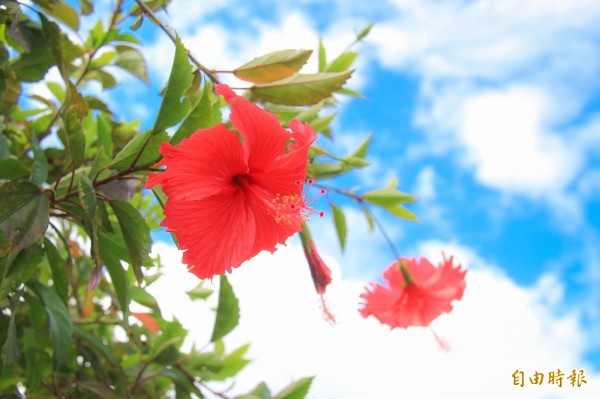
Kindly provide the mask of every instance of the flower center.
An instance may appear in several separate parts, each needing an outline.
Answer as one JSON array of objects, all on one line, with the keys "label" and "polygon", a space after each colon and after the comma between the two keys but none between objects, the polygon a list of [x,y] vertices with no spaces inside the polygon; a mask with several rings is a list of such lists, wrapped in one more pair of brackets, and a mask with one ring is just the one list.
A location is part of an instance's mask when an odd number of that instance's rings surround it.
[{"label": "flower center", "polygon": [[[312,179],[307,180],[308,186],[305,194],[282,195],[278,194],[269,202],[269,212],[276,222],[288,225],[298,226],[305,223],[308,219],[311,213],[315,213],[322,217],[324,216],[324,212],[315,210],[311,205],[314,200],[325,193],[325,189],[321,189],[319,193],[311,199],[307,199],[310,188],[314,182]],[[294,183],[299,185],[303,183],[299,180]]]}]

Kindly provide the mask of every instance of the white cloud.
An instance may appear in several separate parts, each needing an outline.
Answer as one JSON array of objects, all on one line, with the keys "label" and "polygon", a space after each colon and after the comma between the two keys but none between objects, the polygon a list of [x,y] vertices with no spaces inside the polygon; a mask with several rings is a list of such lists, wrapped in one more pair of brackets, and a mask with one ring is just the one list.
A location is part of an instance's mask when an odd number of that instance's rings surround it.
[{"label": "white cloud", "polygon": [[[395,8],[383,22],[376,24],[370,39],[377,49],[377,59],[386,67],[419,76],[422,82],[415,124],[429,134],[428,146],[411,149],[410,155],[444,154],[453,149],[466,157],[462,165],[474,169],[475,176],[482,184],[509,194],[517,194],[544,201],[558,211],[561,207],[557,205],[566,197],[566,188],[575,180],[589,153],[589,147],[571,137],[564,127],[580,116],[584,107],[600,87],[600,79],[596,72],[600,66],[600,55],[597,39],[600,33],[596,20],[600,14],[600,4],[587,0],[545,2],[508,0],[500,2],[486,0],[445,2],[397,0],[391,2]],[[570,214],[580,214],[575,198],[568,198],[573,204]]]},{"label": "white cloud", "polygon": [[468,163],[476,166],[476,178],[485,185],[506,191],[520,193],[535,197],[540,197],[549,192],[561,192],[577,173],[581,164],[578,151],[560,137],[545,130],[544,121],[545,107],[548,96],[526,87],[513,86],[505,90],[480,92],[469,97],[463,101],[461,125],[457,128],[460,139],[466,148]]},{"label": "white cloud", "polygon": [[[495,267],[484,262],[473,251],[456,244],[429,242],[418,247],[424,256],[434,252],[439,259],[441,247],[469,267],[465,296],[452,313],[442,316],[432,323],[436,333],[449,342],[451,349],[447,354],[438,348],[429,331],[421,329],[390,330],[373,320],[361,318],[356,309],[363,283],[342,280],[342,273],[331,258],[324,256],[334,271],[334,282],[328,289],[328,303],[339,321],[334,327],[323,320],[319,305],[301,249],[295,246],[281,248],[275,255],[261,254],[234,271],[230,278],[241,305],[241,323],[227,339],[230,349],[251,341],[249,356],[254,360],[239,376],[234,392],[239,393],[250,390],[261,380],[266,380],[274,392],[295,379],[316,374],[309,398],[395,398],[401,396],[416,398],[433,398],[452,392],[467,398],[565,398],[569,397],[594,398],[600,393],[600,379],[582,359],[585,343],[579,322],[573,314],[558,318],[553,311],[553,304],[560,300],[559,288],[547,291],[548,286],[560,286],[560,282],[547,275],[537,285],[529,288],[519,287]],[[194,286],[192,275],[173,278],[171,286],[154,292],[166,314],[174,314],[206,329],[211,316],[184,303],[182,289]],[[512,373],[518,369],[530,375],[537,371],[548,373],[559,368],[568,375],[573,368],[586,370],[587,384],[581,387],[534,386],[528,383],[522,388],[513,386]],[[167,269],[184,270],[172,253],[168,252]],[[207,334],[202,335],[199,329],[194,331],[201,345],[207,341]]]}]

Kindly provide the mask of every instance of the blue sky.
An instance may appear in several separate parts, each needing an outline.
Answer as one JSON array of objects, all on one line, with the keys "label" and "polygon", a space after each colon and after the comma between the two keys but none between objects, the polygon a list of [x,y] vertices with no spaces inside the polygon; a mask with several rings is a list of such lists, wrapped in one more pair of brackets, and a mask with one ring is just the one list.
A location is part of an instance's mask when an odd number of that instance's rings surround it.
[{"label": "blue sky", "polygon": [[[396,175],[400,189],[418,195],[421,200],[410,209],[422,219],[417,223],[399,221],[378,213],[400,252],[411,257],[453,252],[470,271],[467,304],[445,318],[435,327],[456,343],[456,355],[438,355],[423,349],[432,363],[424,363],[425,370],[434,370],[433,362],[455,367],[452,358],[465,369],[473,366],[472,352],[496,345],[514,346],[513,356],[490,351],[489,357],[505,365],[489,382],[497,392],[514,396],[509,374],[522,363],[529,369],[586,368],[589,383],[582,395],[597,395],[600,389],[600,218],[600,4],[593,0],[504,0],[441,1],[385,0],[370,2],[333,0],[193,2],[176,0],[161,17],[181,35],[187,48],[209,68],[230,69],[266,52],[284,48],[315,49],[321,36],[331,56],[338,55],[370,21],[376,24],[364,43],[357,47],[361,54],[350,86],[365,95],[365,99],[341,98],[340,112],[333,125],[336,143],[319,142],[343,153],[361,142],[368,133],[374,133],[369,159],[373,166],[331,183],[339,186],[358,185],[366,189],[380,188]],[[365,220],[351,203],[343,202],[350,228],[348,250],[341,254],[329,219],[311,221],[321,253],[330,261],[340,284],[329,297],[343,315],[356,305],[341,300],[367,280],[375,280],[393,257],[379,233],[367,234]],[[104,95],[112,102],[124,101],[118,111],[127,119],[138,118],[148,127],[160,101],[141,83],[123,74],[123,87]],[[145,21],[142,32],[154,93],[165,84],[174,49],[164,34]],[[391,332],[371,323],[362,337],[373,337],[402,346],[399,356],[408,355],[401,342],[419,342],[421,346],[432,346],[413,331]],[[490,322],[489,339],[514,339],[470,349],[461,346],[461,330],[477,331],[480,310]],[[254,263],[295,263],[299,243],[291,240],[286,250],[269,258],[262,256]],[[244,293],[244,284],[257,285],[272,275],[256,270],[263,280],[249,273],[246,264],[231,275]],[[273,348],[251,328],[240,326],[257,348],[253,355],[271,359]],[[529,387],[523,397],[558,398],[570,396],[574,391]],[[355,397],[330,382],[316,382],[320,397]],[[248,320],[269,305],[246,292]],[[312,337],[317,348],[330,331],[304,321],[324,334]],[[345,331],[342,323],[340,335],[364,349],[367,345]],[[311,364],[302,364],[299,353],[297,371],[318,372]],[[349,317],[346,327],[364,328],[359,322]],[[267,360],[252,373],[266,373]],[[298,318],[286,321],[298,331]],[[389,387],[389,381],[377,380],[378,387]],[[484,397],[474,388],[469,397]],[[315,59],[305,69],[315,71]],[[293,377],[281,374],[279,382]],[[99,2],[99,10],[111,5]],[[332,372],[325,368],[323,380]]]}]

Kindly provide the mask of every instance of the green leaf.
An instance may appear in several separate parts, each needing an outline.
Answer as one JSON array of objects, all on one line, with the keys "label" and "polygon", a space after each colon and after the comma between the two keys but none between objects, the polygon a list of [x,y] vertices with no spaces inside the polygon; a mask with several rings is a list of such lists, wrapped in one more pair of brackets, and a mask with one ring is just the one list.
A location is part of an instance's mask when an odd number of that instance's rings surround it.
[{"label": "green leaf", "polygon": [[129,280],[126,273],[119,259],[118,251],[113,250],[114,246],[111,241],[114,235],[100,231],[99,236],[99,245],[103,262],[109,274],[125,321],[127,322],[129,311],[129,306],[131,298]]},{"label": "green leaf", "polygon": [[352,64],[358,55],[358,52],[344,52],[326,65],[325,70],[327,72],[340,72],[345,71],[350,68]]},{"label": "green leaf", "polygon": [[290,76],[299,71],[309,58],[313,50],[301,50],[287,49],[269,53],[259,57],[237,68],[233,71],[234,75],[239,79],[255,83],[263,83],[276,81]]},{"label": "green leaf", "polygon": [[0,276],[2,279],[0,286],[0,298],[4,298],[7,293],[16,289],[21,284],[31,278],[39,268],[40,263],[43,258],[43,250],[37,245],[33,245],[18,253],[19,254],[15,257],[0,258],[6,262],[1,270],[3,271],[2,276]]},{"label": "green leaf", "polygon": [[384,188],[385,189],[374,190],[367,192],[362,195],[362,198],[366,201],[372,204],[382,206],[387,206],[396,204],[401,203],[411,203],[415,201],[415,198],[411,195],[390,189]]},{"label": "green leaf", "polygon": [[155,163],[159,158],[160,155],[158,150],[161,143],[169,140],[169,137],[166,132],[151,135],[151,132],[147,131],[134,137],[116,156],[109,166],[109,168],[118,171],[122,171],[138,165],[147,165]]},{"label": "green leaf", "polygon": [[193,300],[200,299],[205,300],[215,291],[211,289],[204,287],[203,286],[204,281],[201,281],[198,285],[191,290],[187,291],[187,295]]},{"label": "green leaf", "polygon": [[132,300],[143,306],[147,307],[152,310],[156,313],[160,315],[160,308],[155,298],[149,293],[144,289],[138,287],[134,285],[130,287],[131,289],[131,296]]},{"label": "green leaf", "polygon": [[66,268],[67,263],[61,256],[58,250],[51,241],[44,237],[44,248],[52,273],[53,286],[59,297],[66,306],[68,298],[68,281]]},{"label": "green leaf", "polygon": [[12,158],[5,158],[0,160],[0,179],[19,179],[28,176],[30,173],[30,169],[19,161],[18,159]]},{"label": "green leaf", "polygon": [[53,4],[48,3],[42,6],[47,12],[51,16],[62,22],[68,26],[76,32],[79,28],[79,19],[77,11],[71,6],[64,1],[60,1]]},{"label": "green leaf", "polygon": [[106,399],[119,399],[120,397],[114,389],[113,387],[109,386],[97,381],[89,380],[77,380],[77,387],[81,389],[95,394],[94,398],[95,397]]},{"label": "green leaf", "polygon": [[341,174],[346,171],[340,163],[330,162],[316,162],[311,164],[309,168],[309,175],[313,177],[317,180],[322,179],[333,177]]},{"label": "green leaf", "polygon": [[88,285],[88,289],[92,289],[97,286],[101,278],[102,264],[103,264],[99,245],[98,226],[97,207],[96,192],[88,176],[85,173],[80,176],[79,183],[79,197],[86,216],[85,221],[85,226],[91,239],[91,253],[94,264],[94,266],[90,280]]},{"label": "green leaf", "polygon": [[38,241],[47,229],[49,218],[49,201],[47,195],[43,193],[34,184],[23,182],[8,182],[0,185],[0,257],[5,256],[9,253],[16,253]]},{"label": "green leaf", "polygon": [[47,287],[36,281],[31,280],[28,284],[33,290],[44,305],[48,316],[49,324],[53,342],[55,363],[55,368],[59,368],[62,364],[65,358],[66,350],[72,346],[73,324],[67,308],[58,296],[55,291]]},{"label": "green leaf", "polygon": [[271,392],[266,383],[262,382],[261,381],[249,394],[259,398],[262,399],[271,399]]},{"label": "green leaf", "polygon": [[61,116],[64,125],[64,129],[59,129],[58,134],[65,147],[67,155],[65,166],[66,169],[77,168],[82,165],[85,158],[85,138],[82,127],[81,121],[83,117],[87,115],[88,111],[88,107],[87,103],[81,94],[77,92],[76,87],[69,82],[65,103],[64,110]]},{"label": "green leaf", "polygon": [[42,13],[39,14],[42,25],[44,35],[48,42],[50,52],[58,69],[59,70],[64,81],[68,83],[69,79],[64,56],[64,48],[60,29],[56,23],[47,19]]},{"label": "green leaf", "polygon": [[353,157],[364,159],[366,157],[370,143],[373,134],[369,134],[365,140],[349,155]]},{"label": "green leaf", "polygon": [[113,64],[123,69],[147,83],[149,82],[146,62],[141,52],[137,49],[128,45],[116,45],[117,54]]},{"label": "green leaf", "polygon": [[199,390],[194,384],[184,373],[177,369],[173,368],[165,369],[160,370],[160,374],[172,380],[176,387],[176,388],[183,389],[187,394],[193,393],[198,397],[202,398],[202,394]]},{"label": "green leaf", "polygon": [[2,363],[5,365],[9,365],[14,363],[18,361],[19,356],[19,352],[17,332],[17,327],[15,322],[16,314],[16,307],[19,303],[13,299],[11,302],[11,316],[9,322],[8,328],[6,333],[7,335],[6,340],[2,349],[3,361]]},{"label": "green leaf", "polygon": [[118,200],[112,200],[111,205],[120,225],[130,258],[131,264],[138,283],[142,284],[143,274],[141,266],[149,260],[149,255],[151,248],[152,241],[150,235],[150,231],[144,219],[137,210],[130,204],[124,201]]},{"label": "green leaf", "polygon": [[82,326],[78,325],[74,325],[73,332],[75,337],[85,342],[85,343],[91,350],[97,354],[103,356],[107,360],[113,365],[117,365],[118,363],[114,357],[112,352],[107,345],[102,342],[95,334],[89,331]]},{"label": "green leaf", "polygon": [[12,62],[11,67],[12,71],[14,71],[19,79],[24,82],[36,82],[42,80],[49,69],[54,63],[52,54],[49,48],[37,48],[28,53],[23,53]]},{"label": "green leaf", "polygon": [[87,15],[91,14],[94,10],[93,4],[92,0],[79,0],[80,9],[82,15]]},{"label": "green leaf", "polygon": [[323,45],[323,43],[321,39],[319,41],[319,46],[318,61],[319,69],[318,67],[319,72],[325,72],[326,64],[327,66],[326,55],[326,51]]},{"label": "green leaf", "polygon": [[177,144],[183,139],[188,137],[198,129],[211,127],[221,122],[222,118],[219,100],[214,94],[210,85],[205,84],[200,100],[195,103],[188,113],[185,118],[172,137],[170,142],[173,146]]},{"label": "green leaf", "polygon": [[333,215],[333,219],[335,226],[340,245],[342,251],[344,251],[346,242],[347,234],[347,229],[345,216],[342,210],[337,206],[333,203],[331,203],[331,207]]},{"label": "green leaf", "polygon": [[210,342],[214,342],[225,336],[237,326],[239,322],[239,307],[238,300],[234,293],[231,285],[225,275],[221,275],[220,279],[219,298],[215,323],[211,339]]},{"label": "green leaf", "polygon": [[34,185],[41,186],[45,182],[48,176],[48,163],[45,155],[43,151],[40,147],[37,137],[32,133],[31,139],[32,147],[34,158],[33,168],[30,180]]},{"label": "green leaf", "polygon": [[243,358],[249,348],[249,344],[245,344],[232,352],[230,354],[226,355],[223,361],[223,368],[219,372],[212,375],[211,378],[213,380],[221,381],[231,377],[235,377],[240,370],[250,363],[250,360]]},{"label": "green leaf", "polygon": [[298,74],[275,82],[256,85],[250,88],[251,92],[259,99],[277,104],[292,105],[311,105],[331,96],[333,92],[340,89],[354,71],[346,71],[334,73],[323,72],[314,74]]},{"label": "green leaf", "polygon": [[384,207],[385,211],[386,210],[397,217],[412,221],[419,221],[419,219],[411,212],[407,209],[399,205],[389,205]]},{"label": "green leaf", "polygon": [[362,206],[361,206],[367,220],[369,226],[369,230],[371,233],[374,229],[375,225],[373,216],[369,208],[363,203]]},{"label": "green leaf", "polygon": [[[2,160],[8,157],[10,153],[10,144],[8,140],[4,134],[0,133],[0,160]],[[1,168],[0,168],[1,171],[3,169]]]},{"label": "green leaf", "polygon": [[363,30],[361,30],[357,36],[356,40],[359,41],[360,41],[369,34],[370,31],[374,25],[373,23],[369,23]]},{"label": "green leaf", "polygon": [[274,399],[304,399],[309,391],[312,381],[314,377],[306,377],[298,380],[292,383],[285,388],[272,398]]},{"label": "green leaf", "polygon": [[37,353],[39,346],[39,344],[35,336],[35,330],[31,328],[24,328],[23,333],[23,350],[25,357],[25,361],[26,385],[29,392],[35,392],[39,386],[42,378],[42,373],[43,369],[37,361]]},{"label": "green leaf", "polygon": [[154,126],[152,130],[153,134],[161,133],[170,127],[178,123],[186,114],[190,106],[189,101],[186,97],[182,102],[181,98],[192,83],[193,79],[191,66],[188,60],[188,55],[179,37],[177,37],[174,59],[170,75],[165,92]]}]

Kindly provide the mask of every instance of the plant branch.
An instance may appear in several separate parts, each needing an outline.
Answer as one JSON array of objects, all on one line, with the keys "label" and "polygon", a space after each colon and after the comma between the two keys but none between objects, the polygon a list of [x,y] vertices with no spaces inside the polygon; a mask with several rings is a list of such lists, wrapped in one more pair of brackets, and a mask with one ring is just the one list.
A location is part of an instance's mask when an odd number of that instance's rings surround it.
[{"label": "plant branch", "polygon": [[[177,39],[170,29],[170,28],[166,26],[150,8],[140,0],[136,0],[136,2],[146,15],[166,33],[173,43],[176,43]],[[205,74],[206,74],[213,83],[216,84],[220,83],[219,80],[214,71],[207,68],[194,56],[186,49],[187,54],[189,59]]]}]

